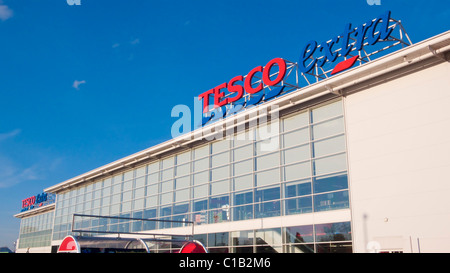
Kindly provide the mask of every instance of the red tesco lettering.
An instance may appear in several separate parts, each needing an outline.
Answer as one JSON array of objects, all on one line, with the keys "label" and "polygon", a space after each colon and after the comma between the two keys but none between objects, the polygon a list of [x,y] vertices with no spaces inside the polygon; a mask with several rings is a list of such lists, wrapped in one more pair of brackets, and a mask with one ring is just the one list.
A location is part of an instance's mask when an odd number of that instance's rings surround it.
[{"label": "red tesco lettering", "polygon": [[[209,112],[210,96],[213,96],[213,103],[214,101],[213,109],[221,107],[233,102],[237,101],[243,97],[244,93],[253,94],[260,92],[264,89],[264,84],[268,86],[273,86],[281,82],[284,78],[286,74],[286,62],[281,58],[275,58],[268,62],[264,68],[261,66],[256,67],[249,72],[245,78],[241,75],[234,77],[227,83],[223,83],[199,95],[198,99],[203,101],[203,113]],[[253,87],[253,79],[256,73],[262,73],[262,82],[255,87]],[[271,75],[270,73],[274,65],[278,65],[279,71],[275,79],[271,79]],[[225,88],[231,93],[235,93],[235,95],[226,97]],[[244,82],[243,86],[238,84],[238,82]]]},{"label": "red tesco lettering", "polygon": [[22,208],[24,208],[32,205],[35,204],[36,198],[34,195],[33,197],[32,197],[22,200]]}]

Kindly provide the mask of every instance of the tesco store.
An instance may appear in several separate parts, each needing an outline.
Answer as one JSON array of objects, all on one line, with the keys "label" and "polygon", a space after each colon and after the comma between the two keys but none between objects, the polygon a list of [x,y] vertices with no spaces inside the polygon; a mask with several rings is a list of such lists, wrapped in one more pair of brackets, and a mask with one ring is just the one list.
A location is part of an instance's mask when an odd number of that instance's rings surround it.
[{"label": "tesco store", "polygon": [[[43,191],[56,197],[54,202],[14,215],[22,220],[16,252],[56,252],[63,239],[69,235],[98,238],[111,236],[148,238],[158,236],[173,239],[187,234],[204,245],[209,252],[229,253],[390,252],[450,252],[450,187],[447,179],[450,166],[450,31],[412,45],[402,25],[387,12],[354,28],[351,24],[345,26],[343,33],[323,42],[310,41],[302,50],[296,63],[278,57],[242,76],[238,76],[198,96],[203,112],[199,128],[48,188]],[[151,246],[150,252],[177,252],[178,245],[168,242]]]}]

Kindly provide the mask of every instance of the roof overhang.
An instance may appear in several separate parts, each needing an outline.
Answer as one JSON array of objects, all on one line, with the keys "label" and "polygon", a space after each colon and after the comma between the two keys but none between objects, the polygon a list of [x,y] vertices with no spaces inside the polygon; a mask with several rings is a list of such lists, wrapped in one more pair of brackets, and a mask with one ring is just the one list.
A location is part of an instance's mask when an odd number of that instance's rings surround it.
[{"label": "roof overhang", "polygon": [[39,214],[45,213],[51,211],[55,209],[55,203],[51,203],[53,204],[46,205],[38,208],[36,208],[19,213],[15,215],[14,216],[14,217],[19,218],[23,218]]}]

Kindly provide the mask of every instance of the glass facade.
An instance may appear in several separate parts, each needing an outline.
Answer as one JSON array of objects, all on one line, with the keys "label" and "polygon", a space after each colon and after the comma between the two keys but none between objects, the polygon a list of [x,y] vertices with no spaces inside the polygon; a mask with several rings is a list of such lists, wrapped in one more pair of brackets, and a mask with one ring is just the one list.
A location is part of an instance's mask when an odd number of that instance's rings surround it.
[{"label": "glass facade", "polygon": [[18,248],[24,248],[43,247],[51,245],[51,239],[53,223],[53,219],[54,211],[49,212],[21,219],[21,225],[19,235],[19,243]]},{"label": "glass facade", "polygon": [[[169,156],[140,167],[58,194],[54,222],[53,240],[59,240],[70,234],[73,213],[82,214],[185,221],[192,221],[199,225],[318,212],[349,208],[344,121],[342,101],[330,103],[282,117],[265,124],[260,124],[248,130]],[[89,219],[75,222],[76,228],[118,232],[134,232],[183,226],[183,223],[159,222],[106,221]],[[264,240],[267,231],[248,231],[252,234],[252,251],[258,251],[258,240]],[[234,245],[233,233],[229,233],[227,238],[229,246],[236,251],[242,245]],[[286,246],[281,239],[277,245],[276,251]],[[311,242],[315,249],[319,249],[316,238]],[[273,232],[281,234],[281,228]]]}]

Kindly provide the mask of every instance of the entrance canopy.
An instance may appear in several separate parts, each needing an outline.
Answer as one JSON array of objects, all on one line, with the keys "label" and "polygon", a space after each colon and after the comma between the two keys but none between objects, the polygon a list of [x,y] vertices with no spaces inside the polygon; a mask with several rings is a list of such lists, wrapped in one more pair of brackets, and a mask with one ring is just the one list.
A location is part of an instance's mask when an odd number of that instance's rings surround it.
[{"label": "entrance canopy", "polygon": [[158,239],[138,238],[121,238],[81,236],[66,236],[59,247],[57,252],[60,253],[153,253],[162,248],[166,248],[169,244],[173,250],[172,253],[207,253],[206,249],[200,242],[193,240]]},{"label": "entrance canopy", "polygon": [[[192,240],[193,234],[193,226],[190,234],[180,234],[174,235],[137,232],[121,232],[105,230],[101,230],[87,229],[89,230],[74,229],[80,221],[87,219],[102,219],[106,221],[104,225],[108,226],[109,220],[122,221],[155,221],[174,222],[178,223],[178,221],[147,219],[105,216],[91,215],[73,214],[72,233],[79,233],[80,237],[71,235],[65,237],[58,249],[57,253],[123,253],[127,252],[138,253],[153,253],[157,252],[180,253],[207,253],[206,248],[199,241]],[[102,236],[84,236],[87,234],[91,235],[95,233],[105,234]],[[183,224],[193,224],[193,222],[182,221]],[[76,218],[82,219],[76,222]],[[118,236],[112,237],[113,234]]]}]

